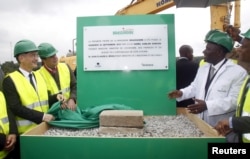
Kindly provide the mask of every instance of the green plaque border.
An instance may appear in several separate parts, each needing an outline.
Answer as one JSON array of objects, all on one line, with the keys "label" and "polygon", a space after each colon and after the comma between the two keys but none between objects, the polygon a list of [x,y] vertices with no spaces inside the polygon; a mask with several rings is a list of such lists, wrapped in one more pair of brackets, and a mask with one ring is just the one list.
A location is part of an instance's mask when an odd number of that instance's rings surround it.
[{"label": "green plaque border", "polygon": [[[93,106],[111,104],[120,104],[132,107],[138,110],[143,110],[145,115],[176,115],[176,102],[167,98],[167,92],[168,92],[176,88],[176,68],[175,45],[175,39],[174,14],[154,14],[152,15],[136,15],[114,16],[103,16],[81,17],[77,17],[77,86],[78,106],[82,108]],[[83,58],[83,27],[88,26],[104,26],[127,25],[151,25],[154,24],[167,24],[168,28],[168,51],[168,58],[169,70],[139,70],[126,72],[124,71],[83,71],[83,67],[84,63]]]}]

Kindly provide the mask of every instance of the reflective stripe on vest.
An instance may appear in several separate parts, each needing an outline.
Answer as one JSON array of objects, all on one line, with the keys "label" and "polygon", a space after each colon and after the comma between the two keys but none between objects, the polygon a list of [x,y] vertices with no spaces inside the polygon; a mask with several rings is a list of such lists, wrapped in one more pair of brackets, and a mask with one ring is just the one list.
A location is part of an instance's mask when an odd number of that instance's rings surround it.
[{"label": "reflective stripe on vest", "polygon": [[43,66],[39,69],[40,72],[44,78],[46,82],[48,89],[51,93],[52,95],[56,94],[60,92],[62,92],[64,96],[68,99],[70,96],[70,72],[68,66],[64,63],[58,63],[57,67],[58,71],[60,84],[61,89],[60,91],[56,83],[56,82],[47,69]]},{"label": "reflective stripe on vest", "polygon": [[49,105],[48,100],[44,100],[46,101],[42,101],[34,103],[31,104],[26,106],[27,107],[31,109],[36,109],[36,107],[40,107],[42,105],[48,105],[48,103]]},{"label": "reflective stripe on vest", "polygon": [[9,122],[8,117],[5,117],[1,119],[1,121],[4,125],[5,124]]},{"label": "reflective stripe on vest", "polygon": [[[249,77],[247,77],[244,82],[242,86],[238,97],[237,104],[236,117],[245,116],[250,116],[250,97],[249,80],[248,82]],[[250,143],[250,133],[244,133],[246,134],[242,134],[242,139],[244,143]],[[245,101],[242,101],[243,100]]]},{"label": "reflective stripe on vest", "polygon": [[20,126],[28,126],[36,123],[33,122],[28,120],[23,120],[21,119],[17,121],[17,125]]},{"label": "reflective stripe on vest", "polygon": [[[6,103],[5,98],[2,92],[0,92],[0,103],[1,109],[0,113],[1,111],[0,116],[0,133],[2,133],[6,135],[9,134],[9,121],[6,107]],[[6,157],[9,152],[8,152],[4,150],[0,151],[0,157],[1,159]]]},{"label": "reflective stripe on vest", "polygon": [[61,91],[64,95],[65,94],[70,92],[70,88],[68,87],[64,89],[61,89],[60,93]]},{"label": "reflective stripe on vest", "polygon": [[[17,91],[20,97],[20,98],[22,105],[30,109],[42,112],[47,112],[49,108],[48,103],[48,95],[46,83],[40,73],[36,72],[33,72],[34,75],[36,80],[37,87],[37,91],[35,91],[30,83],[20,72],[16,71],[14,72],[9,74],[9,75],[14,83]],[[23,122],[25,119],[18,117],[16,117],[16,118],[18,125],[18,130],[19,134],[21,134],[34,127],[36,124],[28,120],[26,121],[28,122]],[[30,125],[21,125],[24,123],[30,123]],[[19,120],[22,121],[22,122],[19,122]]]}]

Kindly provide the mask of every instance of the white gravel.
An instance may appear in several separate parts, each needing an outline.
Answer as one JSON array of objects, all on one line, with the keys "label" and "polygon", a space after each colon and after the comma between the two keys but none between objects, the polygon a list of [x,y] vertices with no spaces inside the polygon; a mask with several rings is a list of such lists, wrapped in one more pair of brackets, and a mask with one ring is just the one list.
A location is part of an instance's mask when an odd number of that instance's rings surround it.
[{"label": "white gravel", "polygon": [[195,124],[189,120],[186,116],[182,115],[178,115],[176,116],[148,116],[144,117],[144,120],[145,124],[143,130],[143,134],[133,133],[123,134],[119,133],[115,134],[100,134],[98,130],[100,129],[98,128],[84,129],[72,129],[64,128],[52,127],[48,130],[46,131],[44,135],[55,136],[74,136],[95,137],[201,137],[204,135],[202,131],[197,128]]}]

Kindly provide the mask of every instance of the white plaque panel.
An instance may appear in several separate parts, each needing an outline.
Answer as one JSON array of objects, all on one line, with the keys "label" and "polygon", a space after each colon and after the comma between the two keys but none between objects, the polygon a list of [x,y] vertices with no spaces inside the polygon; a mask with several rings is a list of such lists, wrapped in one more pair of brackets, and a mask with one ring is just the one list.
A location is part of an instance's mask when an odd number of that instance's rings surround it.
[{"label": "white plaque panel", "polygon": [[93,71],[116,70],[164,70],[168,69],[168,42],[167,25],[126,25],[122,26],[99,26],[83,27],[83,38],[84,54],[83,58],[84,64],[84,71]]}]

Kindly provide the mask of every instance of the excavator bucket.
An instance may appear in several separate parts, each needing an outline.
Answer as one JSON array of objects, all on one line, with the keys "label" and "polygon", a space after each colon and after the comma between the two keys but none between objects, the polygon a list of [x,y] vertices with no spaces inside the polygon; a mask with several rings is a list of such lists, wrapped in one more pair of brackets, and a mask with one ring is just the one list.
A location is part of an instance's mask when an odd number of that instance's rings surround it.
[{"label": "excavator bucket", "polygon": [[184,7],[192,7],[205,8],[212,5],[216,5],[229,2],[236,1],[234,0],[174,0],[175,3],[177,8]]}]

